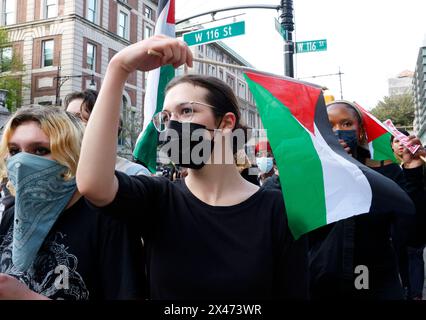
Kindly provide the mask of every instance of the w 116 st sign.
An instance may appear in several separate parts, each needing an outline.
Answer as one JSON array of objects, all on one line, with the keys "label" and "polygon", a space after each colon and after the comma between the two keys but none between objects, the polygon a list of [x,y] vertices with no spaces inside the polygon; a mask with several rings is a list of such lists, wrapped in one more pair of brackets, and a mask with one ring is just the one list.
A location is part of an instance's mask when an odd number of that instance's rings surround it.
[{"label": "w 116 st sign", "polygon": [[299,42],[296,42],[296,53],[314,52],[321,51],[326,51],[327,49],[327,42],[326,38],[321,40],[315,40]]},{"label": "w 116 st sign", "polygon": [[187,46],[198,45],[204,43],[214,42],[219,40],[245,34],[245,22],[243,21],[230,24],[212,28],[206,29],[184,34],[182,39],[189,45]]}]

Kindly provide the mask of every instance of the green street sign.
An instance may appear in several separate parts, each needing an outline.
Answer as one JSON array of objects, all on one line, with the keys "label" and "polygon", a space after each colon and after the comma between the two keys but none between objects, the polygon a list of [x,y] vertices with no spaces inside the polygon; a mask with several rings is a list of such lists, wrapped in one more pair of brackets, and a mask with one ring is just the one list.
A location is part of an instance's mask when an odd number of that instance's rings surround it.
[{"label": "green street sign", "polygon": [[274,21],[275,19],[275,27],[276,31],[278,31],[283,38],[283,39],[287,41],[288,39],[288,31],[283,28],[283,27],[275,17]]},{"label": "green street sign", "polygon": [[296,42],[296,53],[314,52],[321,51],[326,51],[327,49],[327,42],[326,38],[321,40],[315,40],[299,42]]},{"label": "green street sign", "polygon": [[184,34],[183,39],[189,46],[218,41],[219,40],[245,34],[245,23],[246,22],[242,21],[234,23],[230,24],[212,28],[206,29]]}]

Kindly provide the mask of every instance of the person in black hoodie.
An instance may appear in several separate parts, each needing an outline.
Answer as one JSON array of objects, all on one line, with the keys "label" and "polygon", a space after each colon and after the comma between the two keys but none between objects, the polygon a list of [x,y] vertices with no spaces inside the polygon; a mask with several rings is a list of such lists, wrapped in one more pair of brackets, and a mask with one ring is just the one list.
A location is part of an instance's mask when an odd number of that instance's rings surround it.
[{"label": "person in black hoodie", "polygon": [[[378,214],[370,213],[349,218],[323,227],[309,233],[310,249],[311,295],[312,299],[348,299],[395,300],[404,298],[404,292],[399,276],[398,257],[392,241],[392,231],[395,224],[403,226],[411,223],[411,217],[414,212],[413,205],[407,197],[406,212],[389,212],[385,214]],[[336,101],[328,105],[327,110],[331,126],[338,136],[345,139],[340,139],[341,146],[359,161],[374,169],[374,162],[370,157],[368,150],[365,146],[366,136],[361,114],[354,104],[346,101]],[[357,285],[358,274],[359,270],[365,270],[368,284],[360,289]],[[399,235],[400,243],[406,243],[408,234]],[[341,135],[339,131],[348,131]]]}]

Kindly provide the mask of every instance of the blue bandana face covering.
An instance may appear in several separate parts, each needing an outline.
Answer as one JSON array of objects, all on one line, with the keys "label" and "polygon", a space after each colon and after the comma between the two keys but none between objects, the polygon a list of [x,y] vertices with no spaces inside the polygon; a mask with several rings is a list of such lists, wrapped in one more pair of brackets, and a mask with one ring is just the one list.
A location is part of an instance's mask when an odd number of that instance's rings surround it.
[{"label": "blue bandana face covering", "polygon": [[16,191],[13,237],[12,260],[15,266],[21,271],[25,271],[30,267],[47,235],[60,214],[68,203],[76,190],[76,185],[75,178],[68,181],[64,180],[63,175],[67,168],[53,160],[23,152],[21,152],[7,159],[8,177]]}]

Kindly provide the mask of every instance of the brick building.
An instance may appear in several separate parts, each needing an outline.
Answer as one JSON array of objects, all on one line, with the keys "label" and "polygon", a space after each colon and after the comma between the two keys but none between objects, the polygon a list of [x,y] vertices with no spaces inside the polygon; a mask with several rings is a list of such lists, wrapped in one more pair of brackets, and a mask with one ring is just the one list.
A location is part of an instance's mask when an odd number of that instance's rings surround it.
[{"label": "brick building", "polygon": [[[22,105],[36,104],[45,105],[60,105],[66,95],[71,92],[83,90],[87,88],[99,89],[109,61],[116,52],[128,45],[150,36],[154,33],[158,0],[0,0],[0,23],[9,33],[11,46],[0,50],[0,57],[11,55],[12,51],[20,55],[26,70],[17,74],[22,80],[23,85],[22,94],[23,100]],[[219,77],[231,85],[239,98],[242,106],[242,116],[246,123],[253,128],[261,128],[261,123],[250,93],[241,72],[227,68],[217,68],[206,65],[195,70]],[[122,118],[126,124],[131,123],[130,131],[138,131],[140,128],[146,78],[146,73],[137,71],[128,78],[122,98]],[[194,53],[201,57],[235,64],[250,65],[234,51],[222,43],[213,43],[194,48]],[[136,136],[132,136],[129,148],[134,144]]]}]

